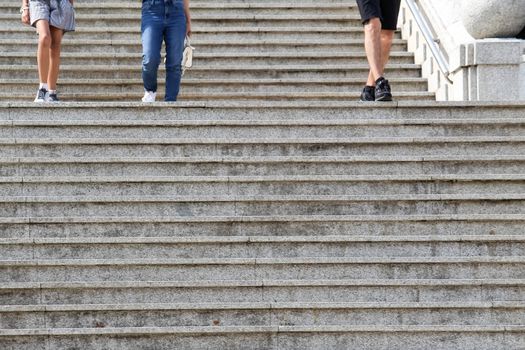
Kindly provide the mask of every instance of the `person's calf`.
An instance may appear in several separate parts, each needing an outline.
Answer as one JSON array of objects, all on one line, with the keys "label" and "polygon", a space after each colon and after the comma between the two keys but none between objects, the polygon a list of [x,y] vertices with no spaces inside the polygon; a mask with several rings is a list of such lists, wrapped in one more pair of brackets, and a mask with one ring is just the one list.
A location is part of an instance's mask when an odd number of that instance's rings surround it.
[{"label": "person's calf", "polygon": [[381,32],[380,37],[382,42],[388,41],[386,42],[392,42],[395,34],[395,31],[391,30],[381,30]]},{"label": "person's calf", "polygon": [[49,48],[50,48],[50,53],[53,55],[58,55],[59,57],[61,50],[61,40],[58,40],[54,39],[52,40],[51,40]]},{"label": "person's calf", "polygon": [[379,18],[372,18],[366,22],[364,27],[365,41],[365,49],[368,62],[370,69],[367,85],[373,86],[375,82],[383,73],[381,35],[381,23]]}]

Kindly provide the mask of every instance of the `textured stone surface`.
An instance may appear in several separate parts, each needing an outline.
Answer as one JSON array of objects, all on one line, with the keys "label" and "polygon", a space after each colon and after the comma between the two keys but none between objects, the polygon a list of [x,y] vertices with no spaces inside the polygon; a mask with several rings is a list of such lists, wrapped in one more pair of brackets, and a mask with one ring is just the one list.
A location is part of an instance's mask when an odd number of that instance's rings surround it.
[{"label": "textured stone surface", "polygon": [[463,22],[466,28],[473,37],[477,39],[504,37],[515,37],[522,30],[525,23],[525,2],[522,0],[488,0],[481,2],[474,0],[462,0],[462,7],[461,7]]},{"label": "textured stone surface", "polygon": [[[355,1],[331,0],[223,1],[192,0],[196,20],[194,29],[204,67],[221,64],[220,69],[201,69],[200,73],[219,72],[230,78],[194,78],[185,86],[205,95],[218,88],[258,97],[272,89],[291,100],[207,100],[145,106],[137,102],[68,103],[48,107],[18,101],[0,102],[0,349],[47,350],[196,349],[429,350],[441,349],[518,350],[524,346],[525,300],[525,177],[524,103],[440,103],[421,101],[365,104],[344,100],[352,94],[332,91],[357,88],[359,79],[349,77],[362,69],[334,78],[346,67],[362,65],[362,28],[349,27],[348,12],[356,13]],[[140,46],[124,37],[138,34],[138,27],[126,27],[137,22],[140,4],[133,0],[117,2],[78,1],[79,25],[78,40],[65,39],[66,67],[99,65],[120,60],[128,67]],[[0,35],[4,51],[0,55],[0,74],[16,74],[17,68],[1,68],[20,58],[20,65],[33,66],[34,32],[18,26]],[[139,85],[136,78],[113,81],[111,76],[93,82],[66,80],[73,90],[87,88],[87,97],[99,83],[104,94]],[[9,79],[6,90],[21,97],[33,77]],[[17,19],[16,9],[6,0],[0,0],[0,23]],[[294,71],[321,79],[282,78],[284,56]],[[231,48],[242,49],[239,71],[228,69],[227,58],[237,55]],[[409,87],[422,88],[420,77],[392,79]],[[404,42],[397,40],[394,64],[411,64],[400,51]],[[300,65],[321,66],[324,58],[340,68],[297,70]],[[304,96],[330,97],[336,100],[306,101]],[[234,81],[253,72],[262,79]],[[260,45],[281,35],[278,45]],[[102,40],[114,42],[102,54]],[[102,36],[88,45],[88,34]],[[290,99],[297,93],[309,93],[298,99]],[[499,57],[486,46],[492,60]],[[126,67],[115,73],[132,74]],[[309,17],[299,25],[294,18]],[[334,35],[326,45],[319,40]],[[97,75],[110,71],[99,66]],[[278,69],[260,69],[279,63]]]}]

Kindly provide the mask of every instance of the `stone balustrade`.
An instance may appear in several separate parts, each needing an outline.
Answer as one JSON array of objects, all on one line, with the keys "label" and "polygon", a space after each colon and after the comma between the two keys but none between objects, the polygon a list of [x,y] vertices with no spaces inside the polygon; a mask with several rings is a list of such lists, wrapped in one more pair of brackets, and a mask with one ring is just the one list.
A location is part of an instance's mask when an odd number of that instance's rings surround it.
[{"label": "stone balustrade", "polygon": [[408,40],[409,50],[415,52],[416,63],[423,65],[423,76],[429,79],[429,91],[435,92],[438,100],[453,101],[525,101],[525,41],[518,38],[524,35],[520,31],[525,25],[525,0],[492,1],[464,0],[459,2],[455,0],[420,0],[416,3],[432,27],[435,40],[448,59],[449,74],[448,79],[440,72],[434,59],[406,4],[402,4],[401,19],[403,38]]}]

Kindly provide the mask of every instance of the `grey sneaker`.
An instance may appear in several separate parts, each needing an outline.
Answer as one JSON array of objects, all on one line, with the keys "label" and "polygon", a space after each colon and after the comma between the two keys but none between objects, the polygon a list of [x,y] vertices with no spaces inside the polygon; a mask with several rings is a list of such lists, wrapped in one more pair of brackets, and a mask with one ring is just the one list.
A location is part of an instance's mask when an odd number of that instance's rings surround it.
[{"label": "grey sneaker", "polygon": [[34,101],[34,102],[39,103],[47,102],[46,101],[48,95],[48,91],[44,88],[42,88],[37,91],[37,93],[36,97]]},{"label": "grey sneaker", "polygon": [[60,101],[56,93],[49,93],[45,101],[51,103],[56,103],[60,102]]}]

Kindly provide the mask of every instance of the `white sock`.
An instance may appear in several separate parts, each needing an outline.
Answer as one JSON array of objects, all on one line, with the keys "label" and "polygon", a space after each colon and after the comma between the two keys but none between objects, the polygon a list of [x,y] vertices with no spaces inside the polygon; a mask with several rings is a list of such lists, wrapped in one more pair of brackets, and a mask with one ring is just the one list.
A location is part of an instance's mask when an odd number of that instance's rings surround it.
[{"label": "white sock", "polygon": [[40,83],[39,89],[45,88],[43,89],[48,90],[48,84],[46,83]]},{"label": "white sock", "polygon": [[49,90],[49,92],[48,90],[49,94],[56,94],[56,91],[58,90]]}]

